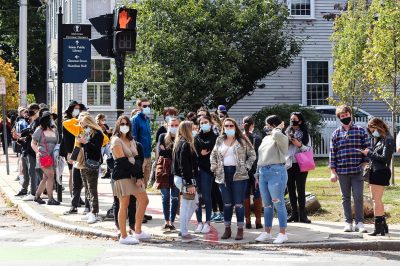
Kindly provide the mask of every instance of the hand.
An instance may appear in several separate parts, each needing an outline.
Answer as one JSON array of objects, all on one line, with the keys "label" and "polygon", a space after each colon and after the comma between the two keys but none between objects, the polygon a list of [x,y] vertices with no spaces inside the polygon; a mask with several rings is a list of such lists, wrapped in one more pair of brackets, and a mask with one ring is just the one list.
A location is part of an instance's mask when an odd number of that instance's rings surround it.
[{"label": "hand", "polygon": [[82,144],[86,144],[89,142],[85,139],[87,138],[82,137],[78,137],[80,138],[77,138],[77,142]]},{"label": "hand", "polygon": [[365,156],[367,156],[369,152],[369,149],[367,148],[364,150],[360,152]]},{"label": "hand", "polygon": [[259,186],[259,180],[257,176],[255,179],[255,187],[258,188]]},{"label": "hand", "polygon": [[74,163],[71,159],[72,154],[70,153],[68,153],[67,156],[67,161],[69,164],[73,164]]},{"label": "hand", "polygon": [[119,20],[120,28],[122,29],[126,29],[128,23],[130,22],[131,18],[132,17],[128,17],[128,12],[125,10],[124,10],[119,13]]},{"label": "hand", "polygon": [[338,178],[337,174],[333,173],[332,172],[330,179],[330,181],[334,183],[337,182]]},{"label": "hand", "polygon": [[190,194],[194,194],[196,190],[194,186],[190,186],[189,188],[188,186],[187,192]]},{"label": "hand", "polygon": [[144,184],[142,179],[137,179],[136,182],[136,186],[140,188],[141,188],[145,185]]},{"label": "hand", "polygon": [[160,144],[162,145],[159,146],[160,150],[163,150],[164,152],[165,148],[164,145]]},{"label": "hand", "polygon": [[302,146],[302,143],[295,138],[293,138],[289,140],[293,143],[292,144],[299,148]]},{"label": "hand", "polygon": [[202,149],[201,154],[201,155],[205,156],[210,153],[210,151],[206,149]]}]

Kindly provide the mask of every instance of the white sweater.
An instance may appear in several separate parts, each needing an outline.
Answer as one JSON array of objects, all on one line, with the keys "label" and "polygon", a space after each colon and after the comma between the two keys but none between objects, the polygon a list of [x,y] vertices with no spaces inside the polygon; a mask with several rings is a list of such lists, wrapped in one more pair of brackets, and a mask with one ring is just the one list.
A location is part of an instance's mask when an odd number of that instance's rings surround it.
[{"label": "white sweater", "polygon": [[286,161],[286,157],[288,153],[289,140],[287,136],[282,133],[281,129],[276,128],[272,130],[271,135],[268,135],[263,139],[258,152],[259,157],[258,160],[258,166],[260,167],[275,164],[284,164]]}]

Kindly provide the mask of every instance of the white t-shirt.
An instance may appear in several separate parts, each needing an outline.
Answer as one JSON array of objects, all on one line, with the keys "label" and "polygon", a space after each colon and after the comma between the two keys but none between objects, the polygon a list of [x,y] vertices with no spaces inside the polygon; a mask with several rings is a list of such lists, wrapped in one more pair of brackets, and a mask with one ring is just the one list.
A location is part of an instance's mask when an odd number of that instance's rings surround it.
[{"label": "white t-shirt", "polygon": [[230,146],[228,146],[224,143],[221,144],[219,151],[223,156],[224,160],[224,166],[235,166],[237,165],[234,150],[234,145]]}]

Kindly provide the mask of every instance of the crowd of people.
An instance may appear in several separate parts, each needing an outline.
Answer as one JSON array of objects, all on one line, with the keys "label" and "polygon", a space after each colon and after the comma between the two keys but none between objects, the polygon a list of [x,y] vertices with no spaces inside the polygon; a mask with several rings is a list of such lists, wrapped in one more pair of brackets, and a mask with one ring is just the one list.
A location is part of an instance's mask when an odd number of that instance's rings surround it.
[{"label": "crowd of people", "polygon": [[[20,107],[14,125],[9,124],[12,137],[20,148],[20,170],[19,179],[22,188],[16,196],[39,204],[56,205],[60,204],[53,196],[55,181],[63,171],[63,160],[68,165],[69,173],[68,185],[71,196],[71,207],[64,215],[78,214],[78,207],[84,207],[84,219],[90,224],[98,222],[99,204],[97,187],[99,177],[110,178],[114,202],[107,213],[114,217],[120,244],[135,244],[152,236],[142,230],[142,225],[153,218],[145,213],[149,201],[146,191],[148,185],[160,190],[165,221],[161,230],[176,231],[175,222],[178,214],[180,223],[180,236],[183,242],[190,242],[199,239],[195,234],[209,234],[212,222],[223,222],[225,229],[220,239],[232,238],[232,216],[236,214],[236,229],[235,240],[243,240],[244,230],[253,228],[251,217],[251,201],[255,216],[255,229],[264,229],[255,240],[260,242],[272,240],[272,228],[274,213],[276,212],[279,224],[279,232],[272,243],[279,244],[289,241],[286,231],[289,222],[312,223],[307,216],[305,191],[308,172],[301,169],[298,154],[312,150],[306,120],[302,113],[296,111],[290,115],[290,123],[287,127],[280,116],[274,115],[266,117],[262,137],[256,133],[254,119],[250,116],[244,117],[240,124],[229,116],[225,106],[220,105],[214,114],[203,107],[182,117],[174,106],[165,108],[163,114],[164,123],[156,133],[155,159],[152,164],[151,104],[148,99],[139,99],[131,117],[119,116],[113,129],[109,127],[103,114],[93,117],[84,105],[74,101],[70,103],[62,118],[51,112],[45,105],[31,104],[26,108]],[[329,161],[332,182],[339,181],[345,220],[345,232],[353,232],[353,218],[351,208],[351,196],[353,196],[355,208],[355,230],[365,234],[363,207],[364,180],[368,181],[374,203],[375,219],[375,229],[371,235],[383,235],[388,232],[382,197],[391,175],[389,165],[395,149],[395,143],[386,124],[378,118],[371,119],[366,130],[352,123],[352,109],[346,106],[339,106],[335,112],[342,125],[332,134]],[[195,212],[197,224],[193,234],[189,234],[189,221]],[[288,193],[292,212],[288,218],[284,197]],[[57,129],[55,120],[63,118],[62,129]],[[105,157],[107,169],[104,174],[101,167]],[[47,194],[47,203],[41,196]],[[264,226],[260,220],[263,213]],[[83,198],[81,194],[83,187],[85,191]],[[62,130],[62,139],[58,138]],[[154,181],[150,177],[154,172]]]}]

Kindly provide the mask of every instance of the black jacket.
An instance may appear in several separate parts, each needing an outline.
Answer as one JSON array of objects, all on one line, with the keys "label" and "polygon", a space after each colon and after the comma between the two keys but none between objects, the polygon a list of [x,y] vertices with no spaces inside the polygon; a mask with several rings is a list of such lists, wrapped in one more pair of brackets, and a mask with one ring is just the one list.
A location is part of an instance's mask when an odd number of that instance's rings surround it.
[{"label": "black jacket", "polygon": [[36,128],[40,125],[39,122],[40,118],[35,119],[30,125],[30,128],[34,131],[30,131],[33,133],[26,137],[25,143],[26,142],[25,146],[26,148],[26,154],[28,154],[34,157],[36,157],[36,153],[35,152],[32,148],[31,145],[32,139],[32,135]]},{"label": "black jacket", "polygon": [[[164,150],[160,149],[159,150],[159,156],[161,156],[167,158],[172,159],[172,156],[173,148],[170,148],[168,149],[165,144],[165,137],[167,133],[164,133],[159,136],[159,145],[163,145],[165,149]],[[174,138],[171,140],[173,141],[176,139]]]},{"label": "black jacket", "polygon": [[[198,156],[198,164],[199,168],[207,172],[211,175],[213,176],[214,175],[211,170],[210,156],[216,142],[217,136],[211,129],[210,131],[205,133],[202,130],[195,139],[195,145]],[[208,154],[203,156],[200,152],[204,149],[210,152]]]},{"label": "black jacket", "polygon": [[101,150],[104,138],[104,137],[103,133],[99,130],[98,130],[94,132],[94,133],[90,138],[88,142],[88,143],[82,145],[86,154],[88,159],[94,160],[97,161],[101,161],[102,157],[101,154]]},{"label": "black jacket", "polygon": [[395,142],[393,138],[389,133],[386,137],[382,137],[377,139],[374,145],[372,150],[368,153],[368,157],[370,158],[370,169],[373,171],[381,170],[389,167],[393,154],[395,151]]},{"label": "black jacket", "polygon": [[62,129],[62,138],[60,146],[60,156],[67,157],[68,153],[72,153],[75,143],[75,136],[71,133],[63,126]]},{"label": "black jacket", "polygon": [[251,169],[249,172],[249,176],[250,178],[254,178],[254,174],[256,173],[258,158],[258,150],[262,142],[262,140],[258,135],[254,133],[250,133],[248,137],[255,150],[257,159],[255,160]]},{"label": "black jacket", "polygon": [[143,179],[144,175],[143,173],[144,151],[142,145],[138,142],[136,142],[136,143],[138,154],[135,158],[135,164],[130,163],[127,157],[123,157],[116,160],[114,160],[114,162],[112,170],[112,179],[114,180],[127,179],[133,177],[137,179]]},{"label": "black jacket", "polygon": [[189,143],[181,139],[178,143],[173,154],[173,171],[172,169],[174,175],[179,176],[183,178],[187,185],[193,185],[193,180],[196,179],[198,172],[198,168],[197,164],[196,155],[191,149]]}]

